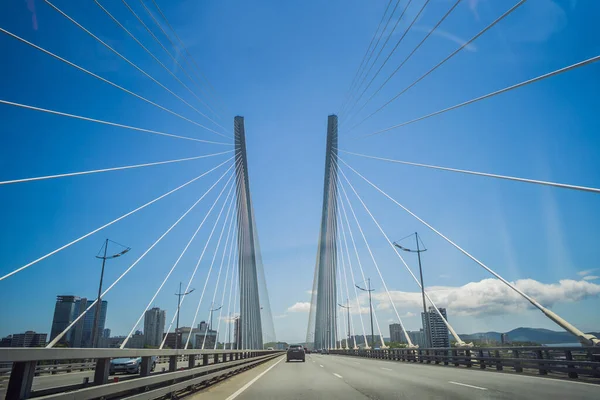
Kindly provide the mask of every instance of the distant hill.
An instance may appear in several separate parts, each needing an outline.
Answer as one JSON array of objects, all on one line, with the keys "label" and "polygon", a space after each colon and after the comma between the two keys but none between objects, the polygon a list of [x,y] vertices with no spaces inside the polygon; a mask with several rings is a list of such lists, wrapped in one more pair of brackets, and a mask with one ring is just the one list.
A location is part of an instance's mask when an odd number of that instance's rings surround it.
[{"label": "distant hill", "polygon": [[[506,332],[510,341],[527,342],[533,342],[543,344],[571,343],[576,342],[572,334],[562,331],[554,331],[546,329],[536,328],[529,328],[522,327]],[[470,334],[461,334],[460,337],[466,341],[471,341],[475,340],[479,341],[484,339],[501,342],[501,332],[490,331],[492,332],[481,332]],[[597,337],[600,336],[600,332],[587,332],[594,335]]]}]

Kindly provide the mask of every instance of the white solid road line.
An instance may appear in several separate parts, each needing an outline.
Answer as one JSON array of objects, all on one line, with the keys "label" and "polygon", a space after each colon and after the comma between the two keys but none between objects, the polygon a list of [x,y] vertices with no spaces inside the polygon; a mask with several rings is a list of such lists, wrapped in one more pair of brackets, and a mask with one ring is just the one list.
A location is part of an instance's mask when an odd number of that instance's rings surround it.
[{"label": "white solid road line", "polygon": [[448,381],[448,383],[449,383],[462,386],[468,387],[480,390],[489,390],[486,388],[480,387],[467,384],[452,381]]},{"label": "white solid road line", "polygon": [[282,361],[283,361],[283,357],[281,359],[264,371],[249,382],[237,391],[228,397],[227,398],[226,400],[233,400],[259,379],[273,368]]},{"label": "white solid road line", "polygon": [[380,369],[389,371],[393,371],[391,370],[393,369],[382,367]]},{"label": "white solid road line", "polygon": [[341,379],[344,378],[342,376],[336,373],[333,373],[333,375]]},{"label": "white solid road line", "polygon": [[319,366],[322,368],[325,366],[321,365]]}]

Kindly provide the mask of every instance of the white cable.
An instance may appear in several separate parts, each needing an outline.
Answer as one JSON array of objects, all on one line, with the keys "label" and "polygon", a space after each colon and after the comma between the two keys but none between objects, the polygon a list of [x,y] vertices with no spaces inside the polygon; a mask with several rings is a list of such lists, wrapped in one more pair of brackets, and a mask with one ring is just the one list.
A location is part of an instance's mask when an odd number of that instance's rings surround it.
[{"label": "white cable", "polygon": [[520,0],[508,10],[495,20],[447,56],[441,61],[406,87],[399,93],[389,100],[383,105],[356,124],[348,130],[351,131],[394,101],[404,93],[430,74],[459,52],[486,32],[513,12],[519,7],[524,4],[526,0]]},{"label": "white cable", "polygon": [[[419,18],[421,14],[430,1],[431,0],[425,0],[420,10],[415,15],[412,21],[396,43],[376,72],[365,87],[351,107],[347,111],[345,118],[346,122],[352,119],[352,115],[351,113],[365,93],[371,86],[375,80],[399,46],[414,24]],[[385,47],[395,31],[411,3],[413,0],[408,0],[408,1],[392,30],[385,41],[369,71],[370,72],[379,58]]]},{"label": "white cable", "polygon": [[89,75],[120,90],[137,98],[147,103],[165,111],[197,126],[213,132],[217,132],[209,128],[178,113],[152,101],[134,92],[84,68],[43,48],[0,27],[0,31],[16,39],[21,42],[30,46],[52,57]]},{"label": "white cable", "polygon": [[[366,331],[364,323],[362,316],[362,311],[361,307],[357,288],[350,255],[349,248],[345,231],[343,224],[342,225],[342,234],[344,239],[348,262],[352,280],[359,316],[360,321],[363,332],[365,343],[368,348],[368,343],[366,335]],[[364,273],[362,269],[362,264],[358,252],[349,220],[343,200],[340,193],[339,196],[339,202],[342,206],[342,208],[345,219],[346,222],[356,258],[359,265],[360,270],[363,280],[367,280],[364,277]],[[356,338],[354,344],[356,345]],[[340,183],[338,180],[338,184]]]},{"label": "white cable", "polygon": [[416,52],[427,40],[437,29],[441,24],[454,10],[459,4],[462,0],[456,0],[456,1],[438,22],[429,31],[423,38],[403,60],[396,68],[377,89],[371,95],[353,115],[358,115],[364,108],[388,83],[395,75],[404,65]]},{"label": "white cable", "polygon": [[585,334],[573,325],[559,316],[559,315],[544,307],[536,300],[526,294],[494,271],[444,235],[422,219],[394,199],[345,162],[344,160],[340,159],[345,165],[372,186],[422,223],[460,251],[474,261],[528,301],[554,322],[570,333],[579,338],[579,340],[588,345],[598,345],[600,341],[592,335]]},{"label": "white cable", "polygon": [[345,153],[362,157],[367,158],[391,162],[401,164],[422,167],[441,170],[475,175],[516,181],[521,182],[543,185],[568,189],[584,191],[596,193],[600,193],[600,189],[598,188],[588,187],[538,180],[502,175],[465,170],[439,166],[424,164],[410,162],[367,155],[341,150],[339,150]]},{"label": "white cable", "polygon": [[[161,16],[178,41],[181,47],[185,52],[184,56],[189,64],[190,60],[196,69],[202,76],[206,82],[209,89],[212,89],[213,95],[224,108],[228,111],[227,107],[222,101],[219,96],[217,96],[214,89],[206,77],[202,72],[197,64],[185,46],[183,42],[177,34],[160,8],[156,2],[156,1],[152,0],[154,5]],[[197,76],[199,74],[194,74]]]},{"label": "white cable", "polygon": [[228,150],[228,151],[192,157],[171,160],[124,166],[107,168],[94,170],[83,171],[68,173],[27,178],[17,179],[4,181],[0,181],[0,185],[4,185],[51,179],[83,175],[107,172],[152,166],[173,163],[188,161],[211,157],[225,154],[233,152],[235,150]]},{"label": "white cable", "polygon": [[[189,75],[188,71],[179,62],[165,47],[144,22],[137,15],[132,8],[127,5],[124,0],[123,1],[138,20],[142,24],[155,40],[163,49],[176,64],[195,85],[202,92],[208,97],[210,97],[207,91],[205,91],[193,77]],[[140,3],[143,7],[148,15],[150,16],[154,23],[161,31],[171,44],[174,49],[179,55],[183,55],[183,59],[187,62],[187,57],[178,49],[169,36],[155,17],[142,0],[140,0]],[[206,103],[202,102],[215,115],[220,119],[222,118],[217,114],[215,110]],[[230,133],[227,129],[215,122],[219,126],[229,133]]]},{"label": "white cable", "polygon": [[76,119],[91,122],[127,129],[144,132],[169,137],[205,143],[230,146],[233,144],[229,143],[219,142],[194,138],[154,130],[127,125],[78,115],[58,111],[9,101],[0,99],[0,104],[4,104],[27,109]]},{"label": "white cable", "polygon": [[431,117],[436,116],[449,111],[454,110],[473,103],[525,86],[565,72],[596,62],[600,60],[600,55],[587,59],[579,62],[539,76],[504,88],[469,100],[452,106],[426,115],[416,118],[412,120],[395,125],[375,132],[364,136],[365,137],[371,136],[408,125]]},{"label": "white cable", "polygon": [[[231,263],[231,259],[234,246],[234,241],[235,233],[237,228],[236,226],[231,233],[229,246],[229,250],[226,273],[223,288],[221,303],[222,306],[219,311],[219,316],[217,321],[218,325],[217,326],[215,343],[213,349],[216,349],[219,337],[220,327],[222,312],[224,308],[225,301],[225,297],[227,290],[227,284],[229,279],[233,283],[233,264]],[[225,340],[224,342],[223,349],[225,349]],[[230,276],[230,270],[231,272],[231,279]],[[227,248],[227,241],[226,246]],[[233,216],[232,219],[233,222]]]},{"label": "white cable", "polygon": [[[224,263],[227,252],[228,245],[233,223],[234,218],[229,219],[229,217],[233,208],[234,201],[234,197],[232,197],[228,212],[227,212],[215,250],[213,256],[211,263],[211,269],[216,259],[218,252],[220,248],[220,244],[224,234],[227,223],[229,220],[229,226],[227,229],[227,233],[225,236],[225,241],[222,252],[221,261],[219,268],[216,282],[214,286],[214,290],[213,297],[211,303],[211,310],[214,308],[217,291],[218,291],[220,282],[220,278]],[[202,343],[201,349],[204,349],[206,341],[208,330],[204,336]],[[211,321],[209,329],[213,331],[212,321]],[[189,336],[188,339],[184,348],[187,348],[189,341]],[[222,311],[222,303],[220,309]],[[215,345],[216,343],[216,336],[215,338]],[[194,325],[195,319],[192,325]]]},{"label": "white cable", "polygon": [[[195,83],[192,78],[179,62],[166,48],[147,25],[143,21],[138,15],[130,6],[125,0],[122,0],[122,2],[128,9],[131,13],[146,30],[153,38],[162,48],[167,54],[171,59],[187,77]],[[214,114],[215,112],[208,104],[201,100],[202,104],[205,106]],[[223,130],[228,131],[224,127],[215,121],[207,117],[216,125],[223,129]],[[154,16],[150,13],[149,14],[154,20]],[[140,1],[142,5],[146,8],[146,6]]]},{"label": "white cable", "polygon": [[[94,0],[97,5],[120,27],[154,59],[160,65],[175,79],[186,89],[199,101],[212,111],[215,112],[205,102],[182,81],[171,70],[171,69],[166,66],[149,50],[122,24],[104,7],[97,1],[99,0]],[[217,123],[211,119],[210,118],[211,122]]]},{"label": "white cable", "polygon": [[[103,41],[68,15],[53,4],[48,0],[44,0],[44,1],[62,15],[91,36],[96,40],[143,74],[149,78],[181,101],[199,114],[208,119],[211,119],[188,102],[176,94],[171,90],[157,80],[128,59],[118,52],[112,47]],[[204,128],[220,136],[228,138],[229,137],[223,134],[206,127]]]},{"label": "white cable", "polygon": [[206,214],[191,237],[181,253],[150,300],[138,319],[125,339],[119,348],[123,349],[133,333],[141,321],[144,317],[146,312],[151,306],[156,298],[175,269],[202,227],[212,211],[214,207],[221,197],[224,190],[228,185],[231,178],[230,177]]},{"label": "white cable", "polygon": [[364,202],[358,195],[356,192],[355,192],[361,203],[388,243],[392,249],[400,259],[409,273],[427,298],[451,333],[459,345],[464,343],[446,319],[442,314],[427,292],[422,287],[419,280],[414,274],[389,238],[379,223]]},{"label": "white cable", "polygon": [[[232,165],[200,198],[183,214],[138,258],[107,288],[101,294],[100,298],[104,298],[109,291],[133,268],[169,233],[174,227],[178,225],[181,220],[186,217],[188,213],[192,211],[199,202],[217,185],[233,166]],[[98,302],[98,297],[70,324],[45,347],[48,348],[52,348],[79,320],[83,318],[86,313]]]},{"label": "white cable", "polygon": [[0,278],[1,281],[35,264],[55,254],[88,237],[113,224],[129,216],[163,198],[190,184],[206,175],[225,164],[233,159],[232,157],[206,172],[198,176],[170,191],[121,216],[102,226],[93,230],[78,238],[70,242],[23,266],[16,269]]},{"label": "white cable", "polygon": [[374,306],[373,308],[373,314],[374,318],[378,333],[379,333],[379,337],[381,344],[381,348],[386,348],[386,346],[384,342],[383,337],[376,312]]},{"label": "white cable", "polygon": [[[338,218],[340,229],[338,229],[342,231],[342,236],[340,236],[338,236],[338,239],[342,264],[342,268],[345,284],[346,293],[347,297],[347,301],[346,306],[350,307],[349,301],[350,297],[348,285],[348,278],[344,253],[344,248],[342,242],[342,237],[343,235],[345,242],[345,234],[344,229],[343,222],[341,218],[341,214],[338,208]],[[351,316],[349,319],[349,341],[350,337],[354,337],[355,330],[354,327],[354,323]],[[349,349],[350,342],[347,342],[347,348]],[[349,310],[346,314],[350,315]],[[345,251],[348,252],[347,246]]]},{"label": "white cable", "polygon": [[[208,282],[209,281],[216,257],[219,250],[224,231],[227,224],[231,209],[234,202],[234,196],[229,203],[228,210],[224,221],[221,230],[213,255],[207,276],[205,281],[194,317],[191,326],[192,327],[194,326],[198,315],[207,286]],[[189,342],[190,337],[188,337],[185,344],[184,349],[187,349]],[[203,342],[203,347],[205,342],[207,331],[206,331]],[[232,185],[232,190],[234,186],[236,185]],[[212,327],[209,328],[212,329]]]},{"label": "white cable", "polygon": [[[362,236],[372,260],[375,267],[381,280],[389,300],[398,319],[402,329],[405,334],[406,339],[409,347],[413,347],[412,342],[405,328],[401,318],[397,310],[378,265],[365,235],[355,213],[352,205],[346,192],[345,187],[341,184],[340,186],[345,196],[356,223]],[[356,191],[346,176],[343,170],[339,170],[344,178],[354,192],[356,196],[360,199]]]},{"label": "white cable", "polygon": [[[184,293],[188,292],[194,277],[201,262],[215,230],[219,221],[223,211],[227,203],[231,189],[235,186],[232,184],[227,196],[222,205],[219,213],[214,223],[208,238],[201,254],[199,257],[192,274],[186,286]],[[163,348],[169,333],[184,301],[187,296],[183,296],[178,304],[178,308],[174,314],[164,337],[159,348],[159,350]]]}]

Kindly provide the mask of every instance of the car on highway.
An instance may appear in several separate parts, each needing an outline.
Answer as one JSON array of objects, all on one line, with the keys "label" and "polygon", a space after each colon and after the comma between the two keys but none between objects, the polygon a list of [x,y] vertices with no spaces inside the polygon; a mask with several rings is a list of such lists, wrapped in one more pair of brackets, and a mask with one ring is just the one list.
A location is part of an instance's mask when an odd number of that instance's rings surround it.
[{"label": "car on highway", "polygon": [[320,350],[320,354],[329,354],[329,350],[325,348],[324,348]]},{"label": "car on highway", "polygon": [[268,346],[267,350],[271,351],[275,349],[273,347],[269,347]]},{"label": "car on highway", "polygon": [[309,348],[305,347],[304,348],[305,354],[310,354],[311,352]]},{"label": "car on highway", "polygon": [[300,360],[305,363],[305,352],[303,346],[298,344],[293,344],[288,347],[287,354],[287,362],[288,362],[292,360]]},{"label": "car on highway", "polygon": [[[111,360],[109,370],[111,375],[121,372],[136,374],[139,374],[141,370],[141,364],[142,360],[141,356],[136,358],[117,358]],[[152,356],[151,372],[155,370],[157,358],[156,356]]]}]

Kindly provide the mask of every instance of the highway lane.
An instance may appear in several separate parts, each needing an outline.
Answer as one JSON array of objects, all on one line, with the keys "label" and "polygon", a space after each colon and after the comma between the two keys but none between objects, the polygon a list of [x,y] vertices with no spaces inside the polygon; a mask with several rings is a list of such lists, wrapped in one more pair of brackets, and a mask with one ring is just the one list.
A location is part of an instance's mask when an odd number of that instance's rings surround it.
[{"label": "highway lane", "polygon": [[[191,398],[206,399],[216,398],[229,400],[274,399],[378,399],[542,399],[600,399],[600,385],[532,376],[520,375],[428,365],[414,364],[331,355],[307,355],[307,363],[279,361],[264,368],[258,375],[250,372],[241,375],[236,384],[226,381],[219,384],[219,388],[213,390],[213,395],[201,392]],[[244,379],[243,383],[238,381]]]}]

